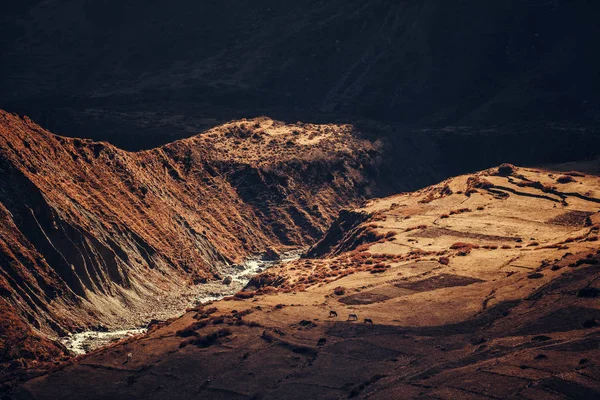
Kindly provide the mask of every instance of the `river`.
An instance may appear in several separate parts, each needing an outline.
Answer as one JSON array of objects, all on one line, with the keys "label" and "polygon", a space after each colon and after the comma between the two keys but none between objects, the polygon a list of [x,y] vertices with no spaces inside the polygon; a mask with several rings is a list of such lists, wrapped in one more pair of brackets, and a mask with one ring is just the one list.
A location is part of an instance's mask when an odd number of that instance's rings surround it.
[{"label": "river", "polygon": [[[195,299],[195,306],[212,301],[216,301],[234,294],[243,289],[253,276],[273,266],[297,260],[305,249],[298,249],[283,253],[278,260],[266,260],[259,256],[248,257],[241,265],[228,265],[220,268],[219,273],[224,277],[231,277],[231,283],[225,284],[220,281],[213,281],[202,285],[200,292]],[[78,333],[74,333],[59,339],[74,355],[81,355],[127,337],[146,334],[146,328],[140,327],[131,327],[106,332],[96,331],[86,331]]]}]

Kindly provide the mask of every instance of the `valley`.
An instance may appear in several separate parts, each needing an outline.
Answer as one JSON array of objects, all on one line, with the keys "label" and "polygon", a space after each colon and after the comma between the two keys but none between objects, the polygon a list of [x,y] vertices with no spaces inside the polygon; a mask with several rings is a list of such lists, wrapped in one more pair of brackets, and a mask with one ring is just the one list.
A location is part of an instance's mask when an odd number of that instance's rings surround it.
[{"label": "valley", "polygon": [[424,0],[168,1],[21,0],[0,5],[0,400],[142,399],[273,400],[288,399],[559,400],[600,399],[600,54],[597,50],[599,2],[587,0]]},{"label": "valley", "polygon": [[[249,256],[260,254],[276,259],[279,253],[309,245],[325,231],[341,209],[356,206],[373,190],[371,174],[376,174],[378,162],[376,146],[353,135],[351,126],[287,125],[265,118],[230,123],[191,138],[152,150],[132,153],[118,149],[107,143],[56,136],[27,119],[0,111],[0,168],[3,178],[0,194],[0,261],[1,308],[43,336],[55,337],[100,326],[117,330],[146,324],[152,318],[165,319],[194,304],[208,282],[223,280]],[[32,332],[23,337],[19,325],[11,324],[2,329],[0,336],[4,338],[3,364],[18,358],[35,364],[40,357],[47,361],[45,344]],[[32,348],[22,353],[23,340],[31,341]]]},{"label": "valley", "polygon": [[449,179],[420,190],[367,201],[358,208],[342,212],[324,235],[298,260],[272,266],[251,279],[244,289],[229,297],[194,307],[182,316],[152,326],[144,336],[127,339],[66,362],[49,372],[32,373],[33,379],[12,388],[14,398],[204,398],[382,398],[493,398],[497,397],[546,398],[596,397],[599,393],[597,362],[600,339],[600,250],[598,246],[600,223],[600,180],[596,175],[518,167],[507,165]]},{"label": "valley", "polygon": [[118,330],[109,330],[103,326],[101,330],[96,330],[73,333],[59,339],[61,343],[65,345],[72,355],[81,355],[116,341],[132,336],[146,333],[149,327],[161,321],[180,316],[188,308],[220,300],[228,296],[234,295],[245,287],[254,275],[258,274],[271,267],[298,259],[303,251],[299,250],[293,250],[277,256],[274,260],[265,259],[265,255],[249,257],[240,264],[220,267],[220,273],[226,277],[221,281],[211,281],[196,287],[193,295],[184,296],[180,299],[167,299],[168,304],[160,304],[155,311],[148,315],[138,315],[139,320],[148,321],[140,327],[129,327],[129,329],[118,328]]}]

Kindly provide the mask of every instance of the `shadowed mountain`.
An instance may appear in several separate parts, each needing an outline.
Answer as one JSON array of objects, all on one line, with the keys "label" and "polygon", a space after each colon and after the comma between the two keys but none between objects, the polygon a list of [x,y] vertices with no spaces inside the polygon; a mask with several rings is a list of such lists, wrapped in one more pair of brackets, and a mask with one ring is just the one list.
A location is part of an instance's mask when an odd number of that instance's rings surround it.
[{"label": "shadowed mountain", "polygon": [[409,127],[464,125],[478,128],[507,123],[566,124],[566,130],[599,122],[600,62],[594,41],[600,34],[596,18],[600,9],[598,2],[557,0],[460,1],[456,0],[396,1],[324,1],[301,0],[286,4],[272,0],[205,2],[177,0],[166,3],[103,1],[48,0],[18,7],[3,17],[1,26],[0,107],[28,115],[57,133],[107,140],[127,149],[150,148],[199,131],[223,121],[249,116],[266,115],[285,120],[346,121],[372,120]]}]

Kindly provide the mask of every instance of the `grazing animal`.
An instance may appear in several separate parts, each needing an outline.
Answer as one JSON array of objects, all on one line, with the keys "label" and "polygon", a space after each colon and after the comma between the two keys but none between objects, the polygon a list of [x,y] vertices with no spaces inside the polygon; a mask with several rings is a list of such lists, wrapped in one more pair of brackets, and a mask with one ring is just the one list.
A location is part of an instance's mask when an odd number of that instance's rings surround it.
[{"label": "grazing animal", "polygon": [[320,338],[318,341],[317,346],[322,346],[326,344],[326,339],[324,338]]},{"label": "grazing animal", "polygon": [[348,319],[348,321],[357,321],[358,319],[358,318],[357,314],[349,314]]},{"label": "grazing animal", "polygon": [[364,323],[369,324],[373,324],[373,323],[372,319],[368,318],[365,318],[364,321]]},{"label": "grazing animal", "polygon": [[333,310],[331,310],[329,314],[330,319],[332,317],[337,317],[337,312]]}]

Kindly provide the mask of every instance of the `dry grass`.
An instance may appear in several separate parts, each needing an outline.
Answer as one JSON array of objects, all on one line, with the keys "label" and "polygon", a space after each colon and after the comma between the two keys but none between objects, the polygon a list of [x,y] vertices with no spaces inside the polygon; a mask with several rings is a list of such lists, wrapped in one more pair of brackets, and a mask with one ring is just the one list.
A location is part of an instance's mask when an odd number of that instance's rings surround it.
[{"label": "dry grass", "polygon": [[409,227],[404,230],[404,232],[410,232],[410,231],[426,229],[427,227],[427,225],[419,225],[417,226]]}]

